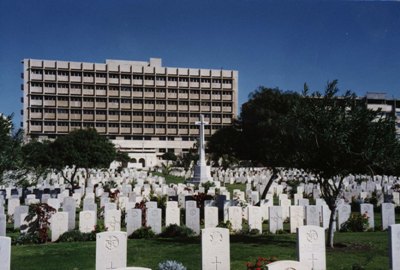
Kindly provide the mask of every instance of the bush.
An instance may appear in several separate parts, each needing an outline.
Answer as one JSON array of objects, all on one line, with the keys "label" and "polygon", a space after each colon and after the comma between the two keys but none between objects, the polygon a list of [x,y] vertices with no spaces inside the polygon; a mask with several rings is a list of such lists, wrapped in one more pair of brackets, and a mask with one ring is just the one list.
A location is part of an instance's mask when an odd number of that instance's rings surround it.
[{"label": "bush", "polygon": [[230,221],[228,220],[225,222],[221,221],[218,225],[217,227],[222,228],[230,229],[229,230],[231,233],[232,231],[232,225]]},{"label": "bush", "polygon": [[141,227],[141,228],[133,232],[129,237],[131,239],[147,239],[155,237],[155,233],[151,230],[151,227]]},{"label": "bush", "polygon": [[36,244],[38,244],[42,243],[41,239],[40,239],[38,234],[22,234],[15,238],[12,238],[12,244],[15,245]]},{"label": "bush", "polygon": [[340,231],[345,232],[362,232],[367,230],[369,225],[368,220],[368,216],[365,214],[362,215],[358,213],[353,213],[348,220],[341,225]]},{"label": "bush", "polygon": [[182,265],[182,263],[175,261],[168,260],[160,263],[159,264],[159,270],[184,270],[188,269],[186,267]]},{"label": "bush", "polygon": [[58,242],[72,242],[91,241],[95,241],[96,239],[96,232],[87,233],[83,233],[78,230],[74,230],[66,232],[59,237]]},{"label": "bush", "polygon": [[185,238],[195,236],[195,234],[193,230],[185,226],[179,226],[175,224],[170,224],[172,225],[167,226],[164,230],[160,235],[160,236],[165,237],[172,237]]}]

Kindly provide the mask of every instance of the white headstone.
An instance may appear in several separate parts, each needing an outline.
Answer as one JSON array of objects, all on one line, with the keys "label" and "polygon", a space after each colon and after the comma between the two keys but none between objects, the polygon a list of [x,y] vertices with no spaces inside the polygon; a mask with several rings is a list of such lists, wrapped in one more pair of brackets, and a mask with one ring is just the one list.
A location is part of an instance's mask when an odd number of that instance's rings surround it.
[{"label": "white headstone", "polygon": [[368,224],[370,229],[374,229],[374,217],[373,204],[369,204],[370,203],[366,204],[360,204],[360,209],[361,215],[367,215],[368,219]]},{"label": "white headstone", "polygon": [[57,241],[60,236],[64,233],[68,231],[68,215],[70,215],[66,212],[57,212],[52,215],[52,216],[50,220],[51,238],[52,243],[53,242]]},{"label": "white headstone", "polygon": [[337,206],[338,215],[337,216],[338,222],[337,220],[338,226],[338,230],[340,230],[343,223],[347,221],[350,217],[351,213],[351,206],[347,204],[342,204]]},{"label": "white headstone", "polygon": [[381,207],[382,219],[382,230],[387,230],[390,225],[395,224],[395,209],[394,207],[395,205],[391,203],[382,203]]},{"label": "white headstone", "polygon": [[[173,204],[169,204],[168,206],[167,204],[165,215],[166,213],[165,222],[165,226],[168,226],[172,224],[176,224],[176,225],[180,226],[180,210],[177,206],[177,204],[173,206],[170,206]],[[176,203],[178,202],[173,202]]]},{"label": "white headstone", "polygon": [[325,241],[325,231],[322,227],[314,226],[300,226],[297,231],[297,248],[298,260],[303,263],[309,265],[314,270],[326,270],[326,264]]},{"label": "white headstone", "polygon": [[142,210],[140,209],[128,209],[126,212],[126,228],[128,236],[130,236],[133,232],[142,227]]},{"label": "white headstone", "polygon": [[276,261],[267,265],[268,269],[269,270],[312,270],[312,269],[309,265],[296,261],[284,260],[282,261]]},{"label": "white headstone", "polygon": [[11,238],[9,237],[0,236],[0,262],[1,270],[10,270],[11,268]]},{"label": "white headstone", "polygon": [[216,207],[210,206],[204,208],[204,227],[207,228],[214,228],[218,226],[218,208]]},{"label": "white headstone", "polygon": [[74,198],[70,197],[65,197],[63,203],[63,211],[68,213],[68,230],[73,230],[75,229],[76,213],[76,203]]},{"label": "white headstone", "polygon": [[248,220],[249,228],[250,230],[255,229],[256,229],[260,232],[258,233],[262,233],[262,223],[261,208],[257,206],[249,206],[248,209]]},{"label": "white headstone", "polygon": [[14,199],[9,199],[8,202],[8,215],[13,215],[16,207],[20,206],[20,200],[16,198],[12,198]]},{"label": "white headstone", "polygon": [[146,209],[147,213],[146,222],[146,226],[149,226],[153,230],[155,234],[160,234],[161,232],[161,216],[162,214],[161,209],[157,208],[149,208],[151,209]]},{"label": "white headstone", "polygon": [[109,210],[104,212],[104,225],[107,229],[109,231],[120,231],[121,229],[121,211],[119,210]]},{"label": "white headstone", "polygon": [[98,233],[96,236],[96,270],[106,270],[115,269],[119,268],[126,267],[127,261],[127,236],[126,232],[121,232],[115,231],[113,232],[108,232]]},{"label": "white headstone", "polygon": [[0,236],[6,236],[6,231],[7,219],[6,215],[1,213],[0,216]]},{"label": "white headstone", "polygon": [[304,207],[302,206],[290,206],[290,229],[291,233],[296,233],[298,227],[303,226],[304,224]]},{"label": "white headstone", "polygon": [[400,224],[396,224],[394,225],[390,225],[389,228],[389,253],[390,265],[390,269],[395,270],[399,270],[400,268],[400,258],[399,254],[400,248]]},{"label": "white headstone", "polygon": [[186,208],[185,217],[185,224],[186,226],[194,231],[196,235],[199,235],[200,233],[200,212],[198,208],[197,208],[189,207],[191,208]]},{"label": "white headstone", "polygon": [[306,211],[306,225],[309,225],[320,226],[320,222],[319,213],[318,209],[319,207],[315,205],[309,205],[305,207]]},{"label": "white headstone", "polygon": [[202,230],[202,270],[230,270],[230,249],[229,230],[224,228],[206,228]]},{"label": "white headstone", "polygon": [[89,233],[95,230],[95,228],[97,221],[96,213],[93,211],[81,211],[79,214],[79,228],[80,232],[85,233]]},{"label": "white headstone", "polygon": [[271,206],[269,209],[269,231],[272,233],[276,233],[277,230],[283,230],[283,226],[282,207],[280,206]]},{"label": "white headstone", "polygon": [[232,226],[232,230],[236,231],[240,231],[242,228],[242,208],[237,206],[232,206],[228,208],[228,212],[229,222],[230,222]]},{"label": "white headstone", "polygon": [[14,215],[14,229],[18,229],[22,224],[23,223],[23,219],[21,219],[21,214],[27,214],[29,210],[29,207],[27,206],[18,206],[15,208]]}]

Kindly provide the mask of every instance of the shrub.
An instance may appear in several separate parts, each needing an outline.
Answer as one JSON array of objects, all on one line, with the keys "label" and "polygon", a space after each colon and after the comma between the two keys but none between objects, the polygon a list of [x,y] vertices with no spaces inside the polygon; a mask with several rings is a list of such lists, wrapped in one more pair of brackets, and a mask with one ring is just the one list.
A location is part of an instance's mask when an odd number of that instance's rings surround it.
[{"label": "shrub", "polygon": [[365,214],[362,215],[358,213],[353,213],[348,220],[341,225],[340,231],[345,232],[362,232],[367,230],[369,225],[368,220],[368,216]]},{"label": "shrub", "polygon": [[222,228],[230,229],[229,230],[231,233],[232,231],[232,225],[230,221],[228,220],[225,222],[221,221],[218,225],[217,227]]},{"label": "shrub", "polygon": [[195,234],[193,230],[185,226],[179,226],[175,224],[170,224],[172,225],[167,226],[164,230],[160,235],[160,236],[165,237],[174,237],[185,238],[194,236]]},{"label": "shrub", "polygon": [[90,233],[83,233],[78,230],[74,230],[66,232],[59,237],[58,242],[72,242],[91,241],[95,241],[96,239],[96,233],[97,232],[93,231]]},{"label": "shrub", "polygon": [[12,244],[15,245],[33,244],[37,244],[41,243],[41,241],[38,235],[39,234],[22,234],[15,238],[12,238]]},{"label": "shrub", "polygon": [[146,239],[155,237],[155,233],[151,230],[151,227],[141,227],[141,228],[133,232],[129,237],[131,239]]},{"label": "shrub", "polygon": [[26,234],[32,235],[23,239],[39,239],[39,243],[46,243],[49,239],[49,227],[50,223],[49,221],[51,217],[57,210],[45,203],[39,203],[37,204],[32,204],[29,206],[29,210],[28,214],[25,219],[28,223],[28,225],[22,225],[21,230],[28,229]]},{"label": "shrub", "polygon": [[278,260],[277,259],[275,256],[264,258],[266,257],[259,257],[257,258],[255,263],[249,262],[246,263],[247,270],[267,270],[267,264],[268,264]]},{"label": "shrub", "polygon": [[182,265],[182,263],[175,261],[168,260],[160,263],[159,264],[159,270],[184,270],[188,269],[186,267]]}]

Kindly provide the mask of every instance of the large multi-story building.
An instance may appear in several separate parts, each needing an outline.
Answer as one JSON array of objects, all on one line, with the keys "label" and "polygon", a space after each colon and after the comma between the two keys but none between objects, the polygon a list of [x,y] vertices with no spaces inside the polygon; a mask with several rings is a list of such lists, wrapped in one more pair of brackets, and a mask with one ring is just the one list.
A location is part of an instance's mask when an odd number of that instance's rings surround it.
[{"label": "large multi-story building", "polygon": [[126,151],[138,162],[146,166],[156,165],[158,158],[167,151],[172,151],[178,154],[189,150],[193,145],[199,133],[199,127],[194,124],[202,113],[208,123],[205,130],[206,138],[225,125],[230,125],[237,114],[238,82],[238,72],[233,70],[162,67],[161,59],[151,58],[149,62],[113,60],[108,60],[104,63],[95,63],[23,59],[23,126],[26,138],[51,139],[76,129],[87,128],[94,128],[100,133],[110,138],[121,151]]}]

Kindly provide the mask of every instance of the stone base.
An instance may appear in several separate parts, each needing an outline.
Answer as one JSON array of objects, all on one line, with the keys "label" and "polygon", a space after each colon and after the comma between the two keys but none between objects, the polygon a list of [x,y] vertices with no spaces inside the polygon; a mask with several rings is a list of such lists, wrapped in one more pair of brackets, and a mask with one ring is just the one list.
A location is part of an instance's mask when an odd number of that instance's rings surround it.
[{"label": "stone base", "polygon": [[189,182],[193,184],[199,184],[208,182],[212,182],[213,180],[211,176],[210,170],[210,166],[202,165],[195,165],[194,169],[194,173],[193,177]]}]

